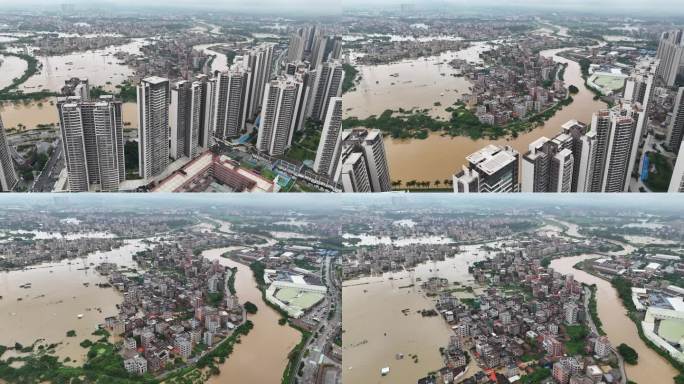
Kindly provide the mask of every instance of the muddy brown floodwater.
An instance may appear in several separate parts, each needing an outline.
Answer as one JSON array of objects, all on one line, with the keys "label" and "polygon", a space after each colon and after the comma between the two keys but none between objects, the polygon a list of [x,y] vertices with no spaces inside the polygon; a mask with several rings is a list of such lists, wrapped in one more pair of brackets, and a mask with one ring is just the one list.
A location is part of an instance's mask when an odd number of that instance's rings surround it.
[{"label": "muddy brown floodwater", "polygon": [[240,302],[244,304],[247,300],[253,303],[258,307],[257,314],[247,316],[254,323],[254,327],[247,336],[241,336],[241,343],[234,346],[234,351],[224,364],[219,366],[220,374],[211,377],[208,383],[212,384],[235,383],[279,383],[288,361],[288,354],[300,340],[300,333],[287,325],[282,326],[277,323],[281,316],[265,303],[254,279],[251,269],[245,265],[226,258],[221,257],[222,254],[236,248],[221,248],[204,251],[201,255],[211,260],[218,260],[221,265],[238,268],[235,281],[236,292]]},{"label": "muddy brown floodwater", "polygon": [[[68,357],[73,361],[69,364],[79,364],[84,361],[86,350],[78,344],[85,339],[95,340],[91,333],[97,329],[97,325],[103,323],[105,317],[115,315],[117,311],[116,305],[123,301],[119,292],[112,288],[99,288],[95,284],[107,282],[107,278],[94,271],[91,263],[98,264],[105,261],[131,267],[135,266],[132,255],[149,247],[139,240],[128,240],[123,247],[106,252],[96,252],[83,259],[64,260],[60,262],[40,264],[29,269],[4,272],[0,272],[0,338],[0,345],[13,346],[16,341],[27,347],[40,338],[49,343],[61,343],[56,349],[56,354],[63,359]],[[76,337],[65,337],[69,330],[76,330]],[[27,289],[19,287],[27,283],[31,283],[31,288]],[[7,352],[3,358],[9,357]]]},{"label": "muddy brown floodwater", "polygon": [[[564,76],[566,86],[575,85],[580,92],[573,96],[574,102],[559,111],[543,125],[530,132],[521,134],[516,138],[487,139],[473,140],[467,137],[456,137],[444,136],[440,133],[431,133],[426,140],[414,139],[402,140],[385,137],[385,144],[392,180],[439,180],[450,179],[465,163],[465,156],[489,144],[507,144],[524,153],[531,142],[542,136],[551,137],[561,132],[561,125],[569,120],[576,119],[586,123],[590,122],[592,113],[606,106],[603,102],[593,100],[594,94],[585,88],[578,63],[558,56],[559,52],[572,48],[541,51],[542,56],[553,57],[555,61],[568,64]],[[372,67],[364,66],[359,67],[362,79],[356,91],[345,94],[345,116],[367,117],[372,114],[378,114],[387,109],[410,108],[414,106],[431,109],[431,115],[444,117],[441,111],[458,100],[461,94],[468,92],[469,83],[462,78],[450,76],[454,71],[443,60],[456,56],[474,62],[480,49],[484,49],[481,44],[467,49],[465,53],[446,53],[434,58],[403,61],[396,64]],[[435,101],[442,103],[439,107],[432,106]]]},{"label": "muddy brown floodwater", "polygon": [[[452,331],[441,316],[423,317],[415,311],[434,308],[434,302],[420,290],[420,283],[433,276],[445,277],[451,282],[472,283],[473,278],[468,272],[469,265],[488,256],[488,252],[480,249],[480,245],[462,246],[463,251],[446,260],[421,264],[409,271],[397,272],[345,281],[343,285],[343,380],[344,384],[363,383],[386,383],[413,384],[430,372],[437,370],[444,365],[438,348],[447,346]],[[386,376],[381,376],[380,369],[388,366],[391,372]],[[464,377],[470,376],[477,371],[474,364]],[[409,355],[418,355],[418,362],[414,361]],[[397,359],[396,354],[404,354],[404,359]]]},{"label": "muddy brown floodwater", "polygon": [[[51,98],[38,101],[26,103],[15,103],[5,102],[0,105],[0,117],[2,118],[5,128],[14,128],[21,124],[27,127],[27,129],[32,129],[41,124],[53,124],[58,125],[59,119],[56,103],[56,98]],[[131,102],[123,104],[123,117],[126,127],[137,127],[137,112],[136,103]]]},{"label": "muddy brown floodwater", "polygon": [[598,255],[579,255],[581,256],[567,257],[553,260],[550,266],[553,270],[563,274],[572,274],[577,281],[587,284],[597,284],[597,303],[598,315],[601,320],[603,329],[606,333],[612,345],[616,347],[623,342],[637,351],[639,357],[637,365],[625,364],[628,379],[638,383],[672,383],[673,379],[678,373],[666,360],[646,345],[639,337],[636,325],[628,316],[616,291],[609,282],[580,270],[574,269],[573,266],[579,262],[587,259],[599,257]]}]

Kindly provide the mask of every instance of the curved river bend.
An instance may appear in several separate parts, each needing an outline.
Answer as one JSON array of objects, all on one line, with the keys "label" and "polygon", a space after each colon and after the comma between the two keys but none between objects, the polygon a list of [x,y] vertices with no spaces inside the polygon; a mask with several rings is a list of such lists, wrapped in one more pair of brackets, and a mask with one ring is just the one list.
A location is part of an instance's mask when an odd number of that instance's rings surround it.
[{"label": "curved river bend", "polygon": [[228,251],[236,249],[233,247],[212,249],[202,252],[202,256],[210,260],[218,260],[221,265],[232,268],[238,267],[235,282],[236,293],[242,305],[247,301],[254,303],[258,308],[257,314],[247,316],[254,323],[254,327],[247,336],[241,336],[241,343],[235,344],[233,353],[227,358],[225,363],[219,366],[220,374],[209,379],[208,383],[212,384],[235,383],[279,383],[288,361],[288,354],[300,340],[299,332],[288,326],[282,326],[277,323],[281,316],[263,301],[261,292],[258,288],[251,270],[248,266],[220,256]]},{"label": "curved river bend", "polygon": [[[604,103],[593,100],[594,94],[585,88],[579,64],[558,56],[559,52],[573,48],[542,50],[541,55],[553,58],[556,62],[568,64],[564,74],[565,86],[575,85],[580,92],[573,96],[574,102],[559,111],[543,125],[516,138],[486,139],[475,140],[461,136],[456,137],[444,136],[440,133],[432,133],[424,140],[415,139],[403,140],[386,137],[385,144],[392,180],[442,180],[450,177],[464,165],[466,156],[489,144],[511,145],[522,154],[527,151],[528,144],[542,136],[551,137],[561,132],[561,124],[573,119],[587,123],[591,121],[592,113],[605,107]],[[425,59],[407,60],[388,65],[359,67],[362,79],[356,90],[344,95],[345,117],[355,116],[361,118],[390,109],[418,107],[431,109],[431,115],[445,117],[443,110],[465,93],[469,93],[470,83],[463,78],[450,76],[457,72],[446,63],[455,57],[478,63],[478,53],[486,47],[486,43],[477,43],[466,50],[446,53]],[[433,102],[441,102],[440,107],[434,107]]]},{"label": "curved river bend", "polygon": [[583,260],[600,257],[599,255],[579,255],[581,256],[566,257],[553,260],[550,266],[553,270],[562,274],[571,274],[579,282],[591,285],[596,283],[597,289],[597,307],[602,326],[613,346],[617,347],[620,343],[625,343],[637,351],[639,357],[637,365],[625,364],[628,379],[638,383],[673,383],[673,378],[679,373],[665,359],[647,346],[639,337],[636,325],[627,315],[627,310],[623,307],[622,302],[613,286],[607,281],[580,270],[574,269],[574,265]]}]

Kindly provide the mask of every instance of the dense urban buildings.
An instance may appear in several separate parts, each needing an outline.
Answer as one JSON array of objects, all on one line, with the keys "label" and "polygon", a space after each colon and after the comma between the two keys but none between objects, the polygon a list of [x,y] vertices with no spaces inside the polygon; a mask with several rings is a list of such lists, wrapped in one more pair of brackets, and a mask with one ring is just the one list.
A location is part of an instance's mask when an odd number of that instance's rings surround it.
[{"label": "dense urban buildings", "polygon": [[165,170],[169,163],[169,121],[170,87],[169,80],[161,77],[150,77],[143,80],[137,89],[138,105],[138,120],[139,168],[140,176],[145,180],[159,175]]},{"label": "dense urban buildings", "polygon": [[[284,20],[246,16],[237,20],[219,12],[203,18],[174,13],[176,31],[167,19],[156,19],[145,25],[134,25],[115,16],[97,17],[76,12],[69,15],[56,14],[48,24],[42,16],[24,24],[0,14],[4,25],[9,26],[3,67],[14,71],[3,102],[16,111],[4,112],[6,131],[17,176],[16,190],[66,191],[69,184],[62,144],[58,118],[39,113],[42,105],[55,104],[54,95],[77,97],[89,102],[107,93],[122,101],[126,171],[121,190],[143,192],[209,149],[232,158],[242,166],[292,185],[282,189],[342,191],[341,160],[324,170],[316,159],[325,137],[326,119],[332,99],[342,97],[342,129],[365,128],[382,132],[387,166],[395,178],[385,190],[443,191],[455,189],[453,174],[467,166],[459,185],[473,184],[480,177],[465,157],[489,145],[508,145],[520,153],[515,190],[547,192],[666,191],[681,141],[680,123],[682,64],[682,28],[676,23],[633,22],[630,28],[617,28],[614,20],[571,15],[566,21],[553,15],[537,19],[526,13],[514,20],[503,18],[459,20],[448,17],[441,23],[428,11],[421,23],[410,23],[405,14],[367,19],[355,10],[343,18]],[[621,123],[604,130],[601,118],[592,125],[591,116],[623,105]],[[149,79],[167,79],[165,102],[152,102]],[[45,59],[22,76],[23,54]],[[62,36],[32,33],[39,26],[55,27]],[[568,132],[561,121],[584,121],[585,127]],[[468,137],[480,143],[475,147],[457,139],[446,142],[446,137]],[[48,57],[70,55],[64,63],[48,65]],[[84,24],[69,25],[68,17],[83,18]],[[95,68],[92,55],[106,58]],[[625,123],[630,116],[634,122],[631,132]],[[130,107],[138,103],[137,119]],[[567,134],[561,144],[556,134]],[[24,99],[28,108],[18,108]],[[131,154],[139,151],[137,163]]]},{"label": "dense urban buildings", "polygon": [[17,178],[10,150],[5,133],[5,130],[2,122],[2,118],[0,116],[0,192],[5,192],[12,191],[17,182]]},{"label": "dense urban buildings", "polygon": [[124,150],[122,112],[121,102],[117,101],[111,96],[102,96],[96,101],[85,101],[77,96],[69,96],[58,99],[57,106],[59,114],[61,134],[68,177],[68,188],[70,192],[105,191],[119,191],[119,184],[125,180]]}]

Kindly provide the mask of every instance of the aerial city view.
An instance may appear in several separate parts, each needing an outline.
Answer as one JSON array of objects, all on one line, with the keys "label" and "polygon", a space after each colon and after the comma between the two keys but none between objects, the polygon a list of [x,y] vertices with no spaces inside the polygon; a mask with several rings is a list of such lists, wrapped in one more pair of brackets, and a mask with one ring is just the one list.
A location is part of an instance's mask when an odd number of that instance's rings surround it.
[{"label": "aerial city view", "polygon": [[684,383],[684,290],[681,259],[684,242],[684,201],[679,194],[666,203],[653,195],[627,195],[617,200],[606,194],[589,201],[580,195],[518,195],[508,198],[472,195],[460,199],[446,195],[395,195],[373,203],[374,215],[361,212],[339,218],[344,238],[357,248],[342,254],[343,295],[343,383],[545,383],[566,384],[614,383]]},{"label": "aerial city view", "polygon": [[39,195],[0,195],[0,326],[0,383],[230,383],[341,383],[341,253],[348,251],[337,236],[337,226],[315,210],[292,211],[298,206],[283,207],[277,200],[231,199],[222,194],[180,195],[155,199],[108,195],[106,205],[97,194],[87,197]]},{"label": "aerial city view", "polygon": [[275,0],[260,3],[171,0],[167,8],[155,1],[70,1],[60,2],[3,0],[0,4],[0,187],[4,191],[59,192],[110,191],[167,192],[368,192],[405,191],[482,192],[678,192],[684,190],[684,158],[680,151],[684,130],[684,16],[666,0],[656,9],[636,0],[609,14],[587,0],[556,9],[546,1],[522,0],[520,6],[501,7],[460,1],[367,2],[297,0],[286,6]]},{"label": "aerial city view", "polygon": [[0,0],[0,384],[684,384],[684,138],[684,2],[675,0]]}]

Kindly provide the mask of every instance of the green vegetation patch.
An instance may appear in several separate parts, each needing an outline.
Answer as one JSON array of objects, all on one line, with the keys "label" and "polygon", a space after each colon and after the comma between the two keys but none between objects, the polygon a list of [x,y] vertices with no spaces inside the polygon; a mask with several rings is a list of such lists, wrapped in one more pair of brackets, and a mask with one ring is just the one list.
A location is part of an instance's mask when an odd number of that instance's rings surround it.
[{"label": "green vegetation patch", "polygon": [[358,75],[359,71],[353,66],[349,64],[343,64],[344,78],[342,86],[342,94],[346,93],[353,90],[355,86],[355,81]]},{"label": "green vegetation patch", "polygon": [[644,182],[649,189],[654,192],[667,192],[669,187],[670,180],[672,175],[673,169],[672,165],[666,157],[659,153],[649,152],[648,155],[649,162],[653,171],[649,170],[648,177]]},{"label": "green vegetation patch", "polygon": [[588,328],[584,325],[570,325],[565,328],[565,332],[569,338],[569,340],[565,342],[565,349],[567,354],[569,355],[586,354],[584,350],[585,342],[586,338],[589,333]]},{"label": "green vegetation patch", "polygon": [[624,343],[623,343],[619,345],[617,349],[620,354],[623,358],[626,363],[633,365],[637,364],[638,360],[638,353],[632,348],[626,344]]},{"label": "green vegetation patch", "polygon": [[351,117],[343,120],[343,128],[348,129],[358,127],[364,127],[374,129],[378,129],[394,138],[403,139],[426,139],[430,132],[442,132],[450,136],[466,136],[474,140],[482,138],[497,139],[508,136],[517,137],[519,133],[530,131],[552,117],[559,110],[573,102],[572,96],[560,101],[553,106],[524,120],[513,120],[505,125],[493,125],[482,123],[475,114],[462,103],[457,103],[445,109],[451,116],[448,121],[430,117],[428,109],[415,109],[409,110],[399,109],[398,111],[386,110],[379,116],[373,115],[365,119]]},{"label": "green vegetation patch", "polygon": [[252,314],[256,314],[258,309],[256,305],[255,304],[248,301],[246,303],[245,301],[244,307],[247,313]]}]

